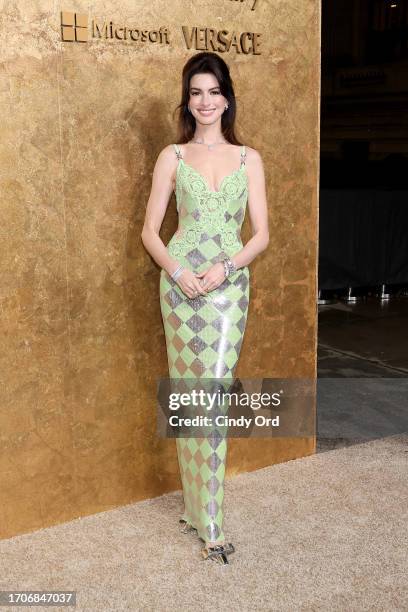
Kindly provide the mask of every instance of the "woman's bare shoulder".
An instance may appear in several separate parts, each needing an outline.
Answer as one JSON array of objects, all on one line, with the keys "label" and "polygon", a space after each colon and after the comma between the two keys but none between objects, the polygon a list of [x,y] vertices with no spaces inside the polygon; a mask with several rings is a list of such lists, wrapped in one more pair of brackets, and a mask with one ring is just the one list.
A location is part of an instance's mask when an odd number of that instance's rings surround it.
[{"label": "woman's bare shoulder", "polygon": [[264,172],[264,168],[263,161],[261,155],[257,149],[247,146],[246,147],[246,167],[248,175],[252,177],[261,176]]},{"label": "woman's bare shoulder", "polygon": [[175,166],[177,165],[177,158],[175,149],[173,144],[168,144],[160,151],[157,157],[156,166],[173,172]]},{"label": "woman's bare shoulder", "polygon": [[262,160],[261,153],[260,155],[259,151],[254,148],[245,145],[245,149],[247,156],[247,161],[252,162],[261,162]]},{"label": "woman's bare shoulder", "polygon": [[168,144],[161,150],[158,156],[162,159],[171,159],[176,157],[176,153],[174,144]]}]

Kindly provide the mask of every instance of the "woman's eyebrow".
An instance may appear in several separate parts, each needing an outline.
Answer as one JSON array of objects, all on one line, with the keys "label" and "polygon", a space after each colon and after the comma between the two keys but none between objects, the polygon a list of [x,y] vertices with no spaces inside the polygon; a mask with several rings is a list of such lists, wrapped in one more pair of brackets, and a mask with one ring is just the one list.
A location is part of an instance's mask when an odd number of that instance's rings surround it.
[{"label": "woman's eyebrow", "polygon": [[[196,90],[201,91],[201,89],[197,87],[193,87],[189,88],[192,90]],[[218,89],[221,87],[217,86],[215,87],[209,88],[209,92],[210,91],[214,89]]]}]

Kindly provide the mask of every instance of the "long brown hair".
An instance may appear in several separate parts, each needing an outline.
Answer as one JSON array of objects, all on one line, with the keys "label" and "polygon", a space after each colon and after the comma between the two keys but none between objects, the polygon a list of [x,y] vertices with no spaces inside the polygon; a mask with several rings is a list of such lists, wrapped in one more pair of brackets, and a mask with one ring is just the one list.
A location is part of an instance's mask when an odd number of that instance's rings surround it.
[{"label": "long brown hair", "polygon": [[243,144],[237,137],[235,133],[236,101],[233,85],[228,65],[218,54],[211,52],[200,52],[192,56],[186,63],[183,68],[182,75],[182,94],[181,103],[176,107],[175,112],[178,110],[178,129],[177,142],[181,144],[188,142],[193,138],[195,130],[196,120],[192,114],[188,109],[188,105],[190,94],[190,82],[192,77],[198,73],[212,73],[218,81],[221,93],[228,100],[228,108],[223,113],[221,119],[221,129],[224,137],[230,144],[241,145]]}]

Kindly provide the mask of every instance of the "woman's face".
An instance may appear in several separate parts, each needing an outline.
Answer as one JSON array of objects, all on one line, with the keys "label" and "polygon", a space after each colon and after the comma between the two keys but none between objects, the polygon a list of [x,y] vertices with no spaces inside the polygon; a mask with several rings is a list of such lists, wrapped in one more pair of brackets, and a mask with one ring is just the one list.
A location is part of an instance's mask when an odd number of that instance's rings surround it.
[{"label": "woman's face", "polygon": [[221,93],[217,78],[211,73],[200,73],[195,75],[190,79],[189,96],[189,103],[190,111],[198,122],[206,125],[215,123],[219,120],[224,111],[227,100]]}]

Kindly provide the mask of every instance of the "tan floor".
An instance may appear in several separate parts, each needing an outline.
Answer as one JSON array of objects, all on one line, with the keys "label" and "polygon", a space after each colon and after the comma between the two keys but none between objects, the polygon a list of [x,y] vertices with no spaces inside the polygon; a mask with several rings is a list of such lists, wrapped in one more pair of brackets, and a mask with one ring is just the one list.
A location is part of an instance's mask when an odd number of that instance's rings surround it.
[{"label": "tan floor", "polygon": [[408,611],[407,551],[408,544],[408,436],[395,436],[321,453],[229,479],[226,484],[226,530],[237,548],[229,566],[222,567],[200,558],[201,544],[195,536],[178,534],[177,523],[181,508],[181,496],[179,492],[0,542],[0,589],[71,589],[77,591],[77,610],[92,611],[128,610],[159,611],[255,610],[295,612],[322,611]]}]

